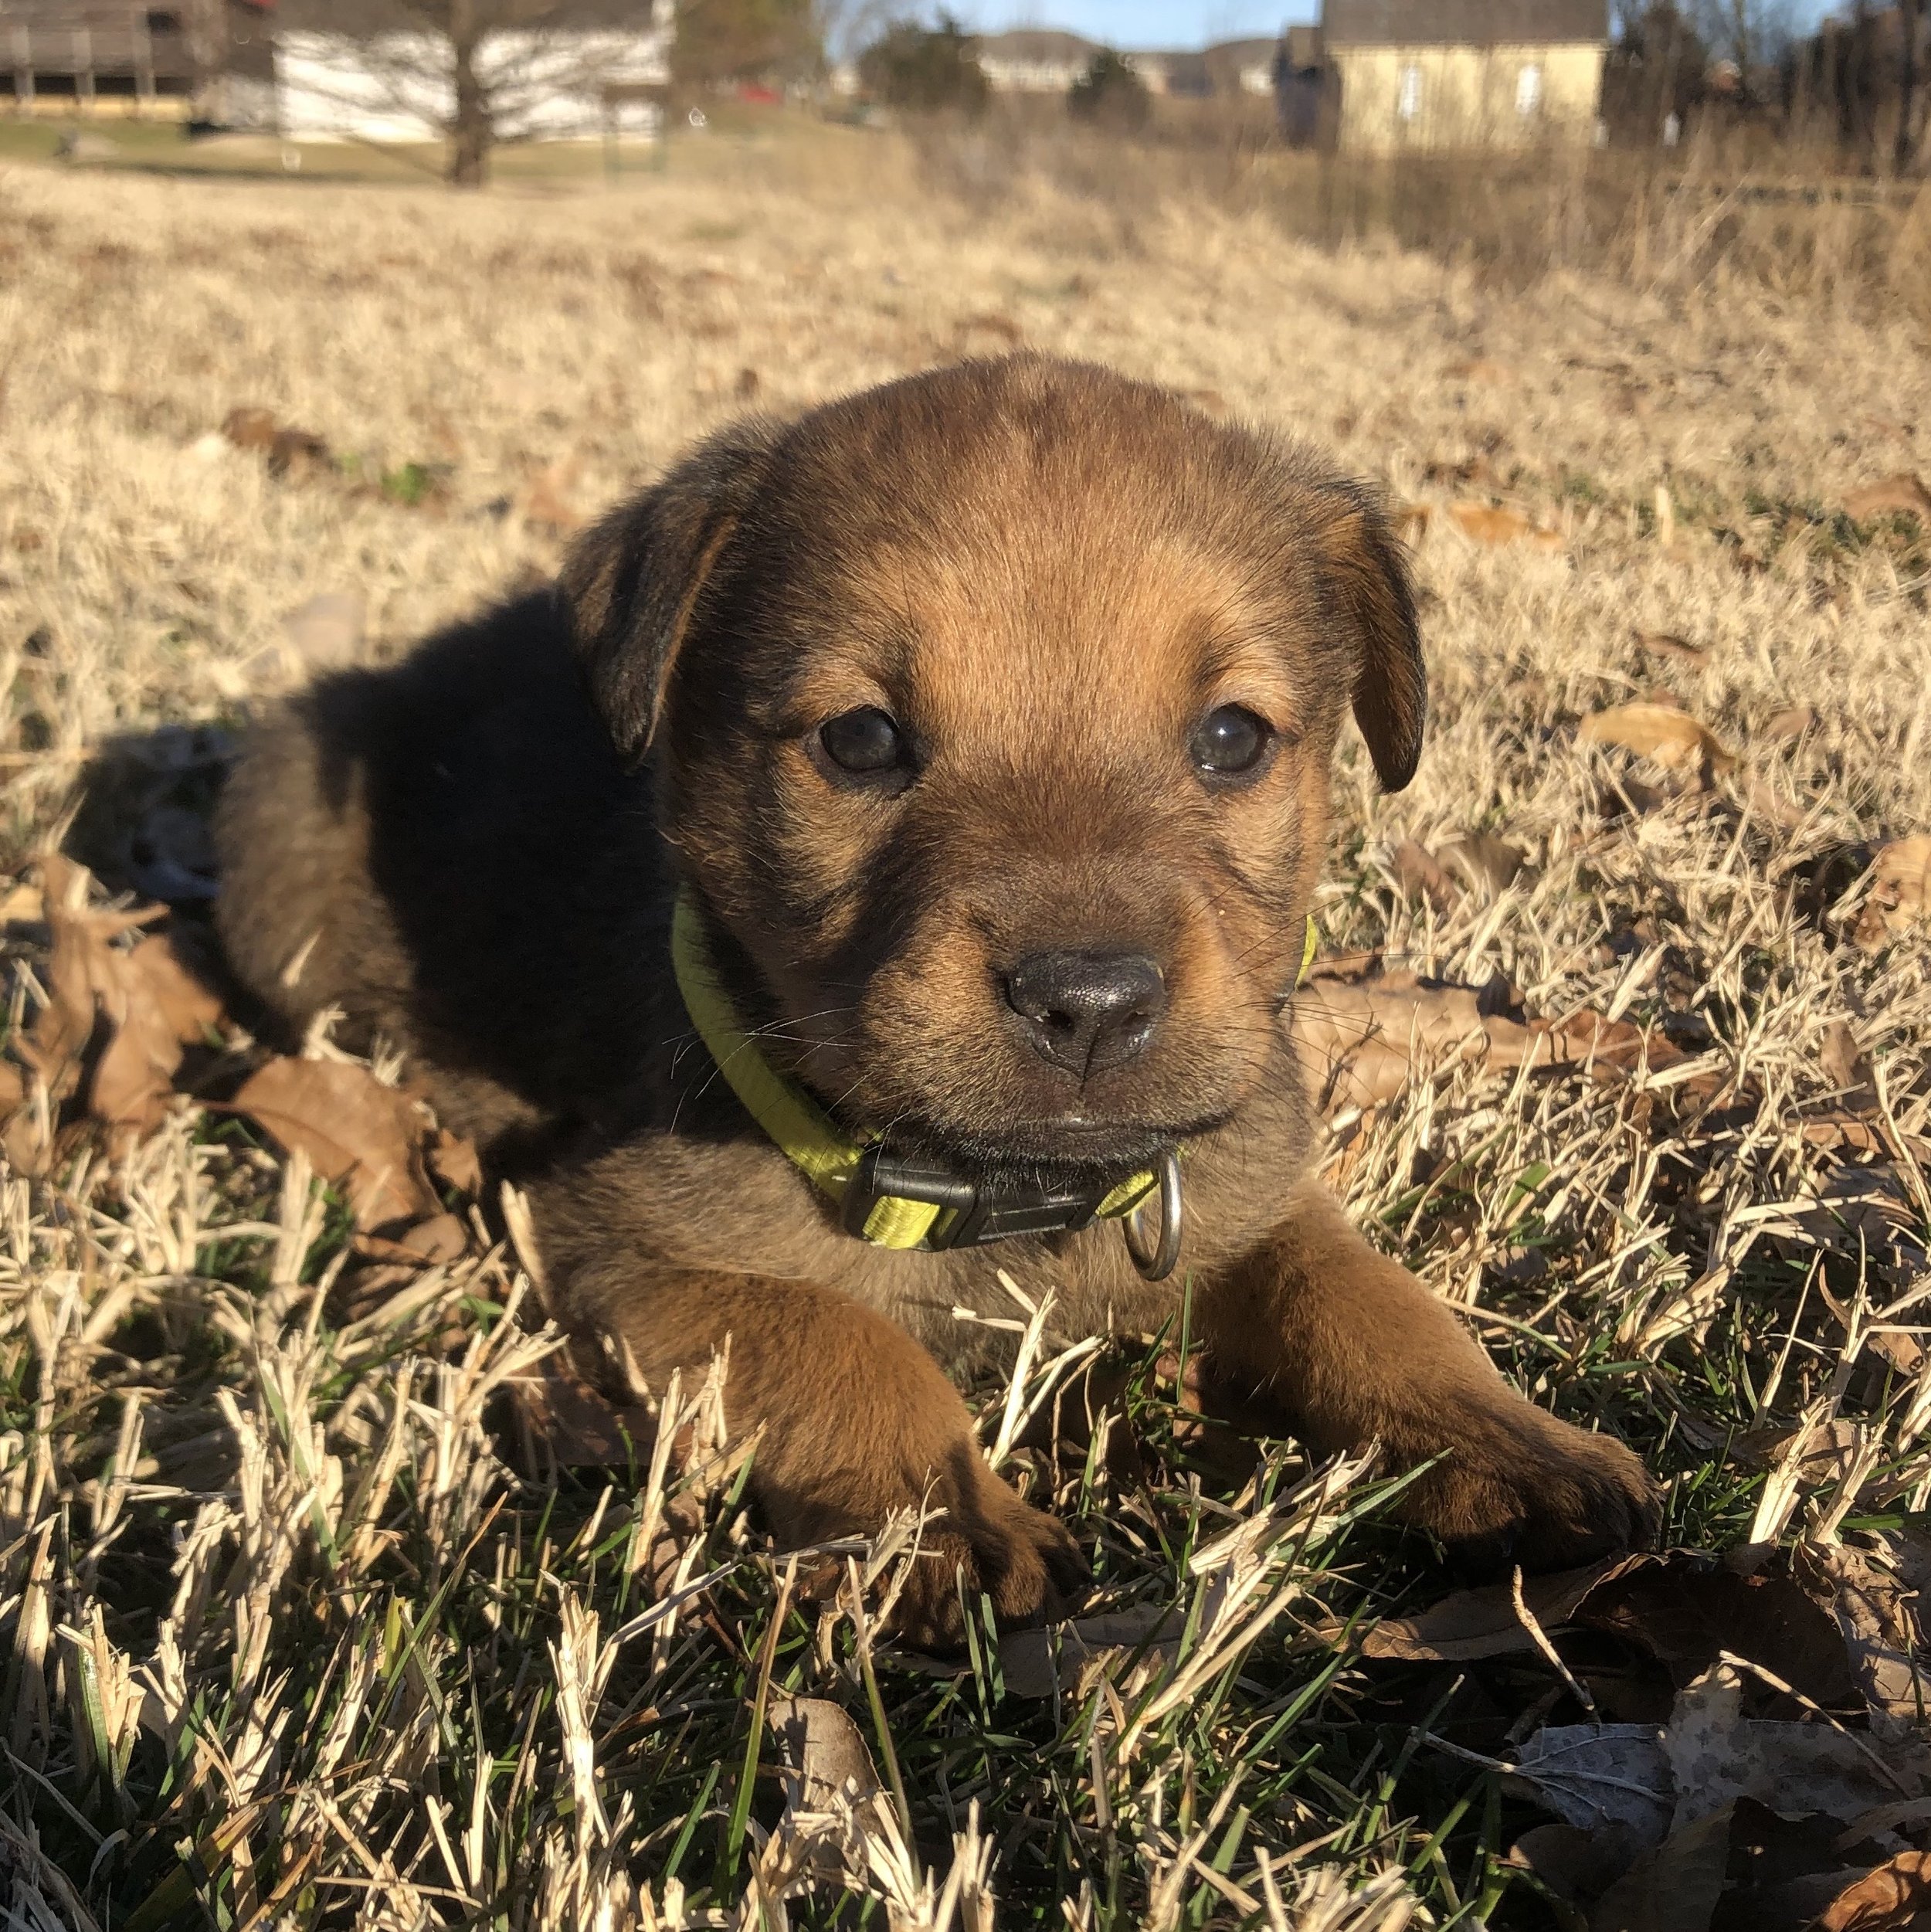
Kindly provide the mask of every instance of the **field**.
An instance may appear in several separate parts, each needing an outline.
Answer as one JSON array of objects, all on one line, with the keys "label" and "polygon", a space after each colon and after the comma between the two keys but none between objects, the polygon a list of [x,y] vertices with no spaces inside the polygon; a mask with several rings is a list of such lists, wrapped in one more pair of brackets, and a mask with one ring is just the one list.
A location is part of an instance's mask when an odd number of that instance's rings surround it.
[{"label": "field", "polygon": [[[1904,1927],[1931,1893],[1931,1750],[1921,1732],[1916,1591],[1931,1580],[1931,311],[1871,274],[1777,278],[1692,233],[1601,273],[1509,274],[1371,243],[1318,252],[1293,208],[1152,178],[1030,175],[974,152],[828,129],[789,145],[693,144],[617,185],[524,175],[467,199],[426,185],[200,178],[14,160],[0,171],[0,840],[10,1006],[0,1269],[0,1893],[9,1926],[70,1928],[755,1924],[1631,1927]],[[372,1237],[343,1153],[420,1126],[386,1068],[293,1061],[334,1109],[272,1136],[243,1086],[261,1056],[163,963],[205,932],[207,802],[248,702],[335,658],[394,654],[429,626],[553,570],[571,528],[737,410],[785,410],[938,361],[1023,346],[1100,359],[1315,440],[1409,507],[1435,693],[1433,741],[1413,787],[1384,798],[1350,740],[1304,1030],[1335,1057],[1330,1170],[1363,1225],[1454,1302],[1535,1400],[1636,1444],[1668,1482],[1666,1558],[1473,1596],[1390,1509],[1393,1470],[1308,1468],[1291,1444],[1251,1445],[1197,1414],[1182,1334],[1122,1339],[1096,1367],[1023,1309],[1015,1385],[980,1388],[988,1445],[1074,1521],[1097,1581],[1074,1631],[977,1642],[962,1665],[896,1656],[854,1594],[812,1599],[741,1508],[711,1391],[662,1392],[675,1428],[601,1408],[548,1356],[527,1251],[443,1148],[406,1240]],[[1056,1460],[1044,1449],[1054,1380],[1106,1394],[1113,1418]],[[168,928],[118,916],[165,898]],[[847,1557],[888,1578],[892,1547]]]}]

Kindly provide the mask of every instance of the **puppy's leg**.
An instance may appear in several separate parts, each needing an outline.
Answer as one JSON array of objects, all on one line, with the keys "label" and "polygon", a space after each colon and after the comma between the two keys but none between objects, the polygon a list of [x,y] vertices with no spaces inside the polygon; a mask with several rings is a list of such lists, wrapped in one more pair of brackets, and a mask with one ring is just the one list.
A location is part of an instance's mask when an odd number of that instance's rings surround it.
[{"label": "puppy's leg", "polygon": [[1293,1213],[1261,1250],[1202,1306],[1203,1329],[1216,1368],[1281,1401],[1301,1438],[1324,1453],[1378,1440],[1403,1468],[1446,1454],[1407,1493],[1407,1513],[1448,1540],[1472,1544],[1477,1554],[1546,1570],[1580,1564],[1612,1548],[1648,1542],[1658,1519],[1654,1486],[1639,1460],[1617,1441],[1575,1428],[1530,1405],[1507,1384],[1451,1311],[1407,1272],[1369,1246],[1327,1190],[1310,1183],[1298,1191]]},{"label": "puppy's leg", "polygon": [[[734,1442],[762,1431],[752,1466],[752,1488],[775,1533],[798,1544],[875,1530],[893,1511],[928,1499],[946,1515],[930,1530],[895,1618],[898,1634],[918,1647],[954,1645],[959,1640],[959,1573],[969,1599],[984,1590],[1003,1621],[1020,1624],[1061,1615],[1085,1566],[1067,1530],[1053,1517],[1026,1504],[989,1469],[972,1436],[966,1404],[930,1356],[908,1335],[877,1313],[837,1293],[796,1281],[692,1273],[598,1284],[594,1319],[624,1337],[652,1387],[661,1390],[674,1368],[683,1370],[687,1387],[730,1337],[725,1417]],[[581,1282],[572,1302],[585,1306]]]}]

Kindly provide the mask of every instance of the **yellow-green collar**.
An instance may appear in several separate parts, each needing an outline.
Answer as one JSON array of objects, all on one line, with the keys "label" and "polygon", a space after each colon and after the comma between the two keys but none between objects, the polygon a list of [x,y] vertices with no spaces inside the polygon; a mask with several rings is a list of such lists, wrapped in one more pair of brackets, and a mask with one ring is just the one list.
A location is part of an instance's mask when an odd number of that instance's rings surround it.
[{"label": "yellow-green collar", "polygon": [[[680,891],[674,908],[671,937],[672,962],[683,1002],[709,1054],[744,1107],[769,1138],[815,1187],[841,1207],[877,1143],[848,1139],[809,1094],[770,1067],[718,983],[700,915],[690,893]],[[872,1244],[900,1250],[952,1245],[948,1233],[959,1223],[959,1210],[947,1204],[883,1193],[871,1203],[857,1233]],[[1086,1217],[1115,1218],[1128,1214],[1153,1189],[1157,1176],[1149,1170],[1131,1176],[1084,1210]],[[1318,934],[1309,918],[1301,976],[1305,980],[1315,951]]]}]

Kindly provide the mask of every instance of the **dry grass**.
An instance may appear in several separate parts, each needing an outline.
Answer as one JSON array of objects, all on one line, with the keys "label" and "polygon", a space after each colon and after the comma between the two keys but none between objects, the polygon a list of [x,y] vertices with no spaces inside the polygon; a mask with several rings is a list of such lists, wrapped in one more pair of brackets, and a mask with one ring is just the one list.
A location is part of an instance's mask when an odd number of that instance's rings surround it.
[{"label": "dry grass", "polygon": [[[1670,1479],[1670,1540],[1923,1564],[1931,1372],[1915,1342],[1931,1220],[1931,957],[1922,935],[1855,944],[1869,851],[1931,826],[1931,550],[1908,518],[1855,524],[1839,506],[1874,477],[1931,468],[1931,359],[1909,311],[1773,291],[1717,260],[1639,286],[1560,273],[1501,297],[1464,270],[1387,248],[1322,255],[1218,198],[1125,202],[1006,179],[988,200],[926,195],[908,150],[831,133],[626,187],[453,199],[429,189],[181,182],[15,168],[0,179],[0,855],[16,874],[63,826],[90,749],[165,722],[225,718],[290,672],[281,620],[318,593],[358,592],[378,654],[556,561],[556,525],[631,486],[746,399],[779,411],[958,354],[1028,345],[1105,360],[1318,440],[1410,501],[1494,501],[1559,539],[1484,546],[1437,514],[1420,539],[1438,723],[1417,785],[1382,800],[1357,745],[1342,754],[1326,938],[1474,985],[1506,979],[1531,1010],[1651,1021],[1694,1056],[1693,1077],[1490,1076],[1461,1064],[1336,1129],[1337,1170],[1366,1225],[1457,1301],[1536,1399],[1626,1432]],[[1390,1526],[1372,1471],[1310,1471],[1284,1445],[1245,1468],[1186,1412],[1156,1337],[1119,1365],[1138,1459],[1013,1466],[1058,1495],[1096,1555],[1099,1598],[1144,1653],[1020,1694],[1044,1662],[986,1639],[957,1676],[872,1655],[862,1615],[801,1603],[711,1458],[702,1396],[677,1458],[573,1469],[516,1426],[504,1390],[541,1351],[517,1255],[478,1231],[461,1261],[373,1278],[332,1196],[233,1119],[185,1102],[144,1145],[117,1153],[71,1131],[47,1172],[0,1182],[0,1902],[27,1927],[568,1926],[830,1920],[838,1889],[800,1894],[802,1873],[844,1874],[878,1923],[1075,1925],[1575,1925],[1504,1859],[1536,1812],[1488,1769],[1573,1694],[1538,1659],[1399,1669],[1363,1662],[1366,1622],[1446,1587],[1429,1551]],[[1576,740],[1580,718],[1661,686],[1712,728],[1736,762],[1673,776]],[[843,1704],[868,1740],[844,1794],[777,1780],[774,1721],[792,1696]],[[1512,840],[1529,863],[1508,888],[1408,898],[1392,855],[1472,829]],[[266,407],[336,453],[281,477],[215,434],[236,406]],[[1804,1421],[1844,1450],[1766,1474],[1751,1432]],[[1607,1716],[1642,1714],[1630,1665],[1565,1645]],[[46,932],[10,925],[14,1027],[39,1005]],[[1916,1758],[1853,1696],[1835,1714],[1918,1781]]]}]

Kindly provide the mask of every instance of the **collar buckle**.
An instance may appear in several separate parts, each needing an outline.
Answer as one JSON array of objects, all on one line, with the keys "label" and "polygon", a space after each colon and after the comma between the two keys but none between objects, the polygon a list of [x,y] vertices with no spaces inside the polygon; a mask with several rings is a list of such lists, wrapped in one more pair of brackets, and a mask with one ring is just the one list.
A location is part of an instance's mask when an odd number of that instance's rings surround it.
[{"label": "collar buckle", "polygon": [[847,1183],[841,1206],[841,1221],[847,1231],[862,1236],[878,1203],[887,1200],[908,1200],[937,1207],[940,1211],[924,1243],[933,1251],[979,1245],[1010,1237],[1077,1231],[1091,1224],[1112,1187],[1103,1181],[1079,1188],[1047,1188],[1022,1183],[979,1185],[931,1165],[886,1155],[876,1145],[866,1149]]}]

